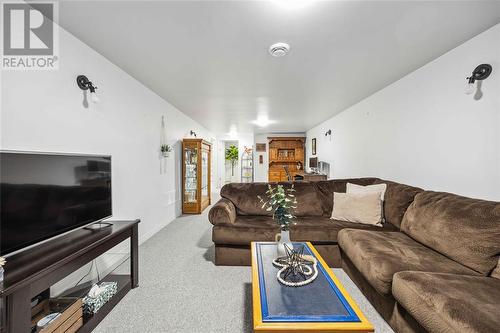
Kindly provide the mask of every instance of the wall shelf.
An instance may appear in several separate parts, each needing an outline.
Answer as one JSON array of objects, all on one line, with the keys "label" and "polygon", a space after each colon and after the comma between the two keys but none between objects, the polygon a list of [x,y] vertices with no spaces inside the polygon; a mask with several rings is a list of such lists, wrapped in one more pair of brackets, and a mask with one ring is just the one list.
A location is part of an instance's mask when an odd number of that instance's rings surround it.
[{"label": "wall shelf", "polygon": [[245,147],[245,149],[241,157],[241,182],[244,183],[249,183],[253,182],[254,172],[253,150],[253,149]]}]

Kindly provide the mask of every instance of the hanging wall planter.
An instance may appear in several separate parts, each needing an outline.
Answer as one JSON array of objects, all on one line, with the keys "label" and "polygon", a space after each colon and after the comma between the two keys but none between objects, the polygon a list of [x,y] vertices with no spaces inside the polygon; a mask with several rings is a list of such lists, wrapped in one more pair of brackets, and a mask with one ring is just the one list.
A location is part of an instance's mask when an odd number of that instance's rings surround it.
[{"label": "hanging wall planter", "polygon": [[166,131],[165,118],[163,115],[161,120],[160,141],[159,157],[160,161],[160,174],[164,174],[166,173],[167,163],[166,158],[168,158],[171,151],[173,150],[171,145],[166,144]]},{"label": "hanging wall planter", "polygon": [[162,144],[160,148],[161,153],[162,157],[166,158],[169,157],[169,153],[172,151],[172,147],[170,145],[166,144]]}]

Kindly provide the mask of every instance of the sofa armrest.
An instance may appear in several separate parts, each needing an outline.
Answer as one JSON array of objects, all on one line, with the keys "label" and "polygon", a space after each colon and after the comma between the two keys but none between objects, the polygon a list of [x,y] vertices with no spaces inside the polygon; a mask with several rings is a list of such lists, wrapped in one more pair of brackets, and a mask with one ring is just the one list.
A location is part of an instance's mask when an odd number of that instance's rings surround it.
[{"label": "sofa armrest", "polygon": [[213,225],[220,224],[234,224],[236,219],[236,208],[233,203],[229,199],[222,198],[209,210],[209,220]]}]

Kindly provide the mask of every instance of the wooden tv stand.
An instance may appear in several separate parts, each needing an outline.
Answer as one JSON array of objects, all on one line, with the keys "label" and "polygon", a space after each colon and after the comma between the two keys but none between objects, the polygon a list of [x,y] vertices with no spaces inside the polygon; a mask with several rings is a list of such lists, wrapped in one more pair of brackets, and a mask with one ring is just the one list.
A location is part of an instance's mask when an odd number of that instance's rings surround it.
[{"label": "wooden tv stand", "polygon": [[0,327],[0,333],[24,333],[31,332],[31,299],[42,292],[48,289],[57,282],[96,258],[128,238],[130,239],[130,274],[124,275],[116,275],[111,273],[102,279],[102,281],[116,281],[118,285],[118,292],[95,314],[91,316],[84,316],[83,326],[77,332],[91,332],[98,324],[128,292],[132,288],[138,287],[138,224],[141,220],[131,221],[109,221],[113,225],[99,229],[77,229],[67,234],[23,251],[8,258],[5,267],[5,278],[3,284],[0,283],[0,306],[1,310]]}]

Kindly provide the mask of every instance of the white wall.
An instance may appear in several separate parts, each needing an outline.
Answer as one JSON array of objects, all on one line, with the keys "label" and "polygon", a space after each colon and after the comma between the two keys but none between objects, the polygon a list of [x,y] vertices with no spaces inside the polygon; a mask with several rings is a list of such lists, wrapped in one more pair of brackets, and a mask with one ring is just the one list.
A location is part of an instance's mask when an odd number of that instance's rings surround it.
[{"label": "white wall", "polygon": [[[141,219],[139,230],[141,243],[173,220],[181,211],[181,146],[179,140],[188,136],[190,129],[196,130],[198,137],[209,139],[213,136],[204,128],[67,32],[60,29],[60,68],[55,71],[12,71],[2,73],[1,124],[1,149],[59,152],[71,152],[111,154],[113,166],[113,219]],[[159,148],[161,118],[164,114],[166,118],[167,143],[175,146],[175,152],[167,159],[167,173],[160,174]],[[85,73],[97,86],[100,103],[83,106],[84,94],[76,85],[76,76]]]},{"label": "white wall", "polygon": [[[266,152],[254,152],[254,166],[255,170],[254,173],[254,177],[256,182],[268,182],[269,157],[269,150],[268,137],[301,137],[307,135],[304,133],[266,133],[262,134],[255,134],[255,144],[260,143],[266,143]],[[259,164],[259,155],[263,155],[263,164]],[[304,147],[307,153],[308,146]]]},{"label": "white wall", "polygon": [[[318,159],[331,163],[331,176],[335,178],[365,176],[374,176],[422,187],[426,189],[447,191],[469,196],[500,201],[500,25],[497,25],[421,68],[312,129],[307,132],[307,147],[311,146],[311,139],[317,137]],[[490,63],[494,68],[489,78],[482,82],[482,98],[464,94],[466,79],[474,68],[481,63]],[[333,131],[331,142],[323,135],[329,128]]]}]

